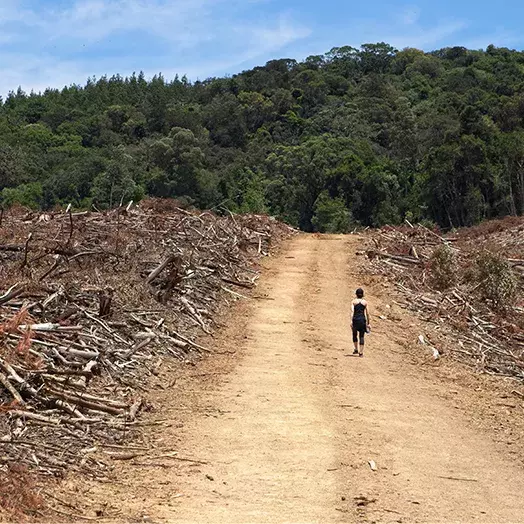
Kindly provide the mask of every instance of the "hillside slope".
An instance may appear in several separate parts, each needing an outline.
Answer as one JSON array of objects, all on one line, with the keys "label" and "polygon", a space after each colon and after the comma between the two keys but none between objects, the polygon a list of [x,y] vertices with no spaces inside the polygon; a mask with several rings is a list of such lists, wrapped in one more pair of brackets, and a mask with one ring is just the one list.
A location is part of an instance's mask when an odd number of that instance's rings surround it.
[{"label": "hillside slope", "polygon": [[344,231],[356,222],[375,226],[410,219],[429,219],[445,226],[471,225],[484,218],[524,213],[524,97],[524,53],[490,46],[484,52],[455,47],[427,53],[414,49],[397,50],[385,43],[364,45],[359,49],[341,47],[303,61],[280,59],[235,76],[190,83],[185,78],[165,79],[159,75],[148,82],[141,73],[128,78],[110,77],[39,94],[11,93],[0,107],[0,198],[5,207],[15,202],[48,209],[58,204],[104,208],[147,195],[180,198],[203,208],[224,207],[234,211],[270,212],[306,230]]},{"label": "hillside slope", "polygon": [[[97,511],[110,521],[148,520],[164,522],[403,522],[518,522],[524,519],[522,496],[524,485],[523,450],[521,401],[508,398],[509,392],[485,378],[474,379],[468,371],[448,361],[429,365],[425,350],[416,345],[420,322],[396,306],[382,280],[367,281],[366,290],[373,312],[373,328],[363,360],[351,356],[347,309],[355,287],[362,283],[360,259],[353,254],[363,246],[357,237],[325,236],[299,236],[292,241],[283,255],[268,265],[254,301],[233,313],[224,332],[211,344],[217,356],[177,376],[168,389],[156,396],[157,413],[150,417],[152,429],[131,461],[117,463],[113,482],[79,484],[85,496],[71,498],[91,516]],[[378,471],[372,471],[369,461],[374,461]]]}]

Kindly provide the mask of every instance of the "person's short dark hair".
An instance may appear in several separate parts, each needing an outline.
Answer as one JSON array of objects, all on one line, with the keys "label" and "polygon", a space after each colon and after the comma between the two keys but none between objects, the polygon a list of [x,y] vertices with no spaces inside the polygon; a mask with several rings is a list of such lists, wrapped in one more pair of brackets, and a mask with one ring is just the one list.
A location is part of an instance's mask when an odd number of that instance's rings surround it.
[{"label": "person's short dark hair", "polygon": [[357,298],[362,299],[364,296],[364,290],[360,288],[356,290],[356,294]]}]

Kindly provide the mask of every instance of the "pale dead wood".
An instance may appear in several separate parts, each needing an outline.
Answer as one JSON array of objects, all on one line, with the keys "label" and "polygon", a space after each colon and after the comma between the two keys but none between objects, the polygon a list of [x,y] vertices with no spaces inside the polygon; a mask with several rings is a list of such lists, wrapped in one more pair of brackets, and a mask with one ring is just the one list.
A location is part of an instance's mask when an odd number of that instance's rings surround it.
[{"label": "pale dead wood", "polygon": [[0,238],[0,266],[3,278],[0,287],[0,398],[7,415],[0,419],[0,445],[3,449],[0,464],[14,461],[47,475],[60,475],[64,468],[83,470],[93,476],[106,475],[108,466],[94,456],[96,447],[137,437],[145,426],[163,425],[163,421],[141,422],[141,410],[149,404],[147,399],[152,383],[159,380],[157,370],[166,362],[187,362],[214,350],[198,343],[199,334],[213,332],[220,304],[226,304],[225,293],[241,298],[247,297],[225,286],[250,289],[255,287],[258,273],[255,262],[295,231],[267,217],[252,215],[219,216],[174,208],[166,212],[161,209],[164,202],[146,203],[142,206],[131,203],[109,212],[74,212],[71,205],[65,211],[20,217],[6,213],[3,218],[5,231],[10,231],[9,239]]},{"label": "pale dead wood", "polygon": [[[367,253],[370,270],[395,283],[398,292],[405,298],[404,303],[391,301],[413,311],[434,325],[434,341],[428,343],[436,360],[442,357],[446,350],[474,366],[480,372],[514,377],[524,381],[524,310],[518,302],[503,310],[483,299],[478,291],[480,284],[470,284],[466,277],[459,279],[453,287],[441,292],[433,289],[430,280],[431,268],[427,263],[435,249],[444,244],[453,244],[452,249],[462,273],[466,275],[480,249],[487,249],[498,252],[516,269],[524,267],[524,243],[521,231],[524,221],[520,224],[497,228],[494,233],[478,236],[467,230],[452,237],[436,233],[424,226],[394,227],[388,226],[369,235]],[[524,275],[519,272],[518,284],[520,297],[524,296]]]}]

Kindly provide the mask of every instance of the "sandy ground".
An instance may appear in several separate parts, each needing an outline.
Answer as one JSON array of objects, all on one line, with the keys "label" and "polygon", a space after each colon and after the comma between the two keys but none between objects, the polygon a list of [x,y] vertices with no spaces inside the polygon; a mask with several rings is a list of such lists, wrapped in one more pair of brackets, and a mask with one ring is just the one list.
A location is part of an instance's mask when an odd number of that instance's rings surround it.
[{"label": "sandy ground", "polygon": [[71,481],[67,487],[71,498],[107,520],[165,522],[233,523],[336,522],[524,522],[524,470],[521,459],[522,443],[510,425],[516,409],[522,419],[522,403],[501,394],[482,379],[463,379],[471,371],[434,367],[430,356],[414,360],[411,351],[428,351],[415,345],[418,322],[395,306],[381,282],[364,281],[372,309],[372,329],[363,359],[353,357],[349,329],[349,306],[354,289],[360,285],[357,237],[303,235],[294,239],[282,255],[268,265],[255,299],[236,308],[218,337],[210,342],[217,355],[181,373],[156,395],[156,411],[149,419],[166,421],[150,428],[144,438],[150,448],[145,458],[116,464],[115,478],[104,483]]}]

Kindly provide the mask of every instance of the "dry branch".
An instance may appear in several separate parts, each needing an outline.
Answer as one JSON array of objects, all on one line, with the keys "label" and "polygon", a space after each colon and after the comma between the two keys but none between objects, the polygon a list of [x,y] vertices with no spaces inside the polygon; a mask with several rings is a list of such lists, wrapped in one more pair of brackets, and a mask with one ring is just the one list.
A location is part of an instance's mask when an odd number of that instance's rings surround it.
[{"label": "dry branch", "polygon": [[258,259],[294,231],[269,217],[253,215],[220,217],[212,213],[199,213],[175,208],[167,201],[146,201],[139,206],[133,205],[105,213],[74,213],[70,206],[65,213],[47,213],[44,218],[35,214],[25,216],[4,212],[0,244],[0,402],[4,404],[0,422],[0,443],[9,442],[0,457],[0,465],[11,460],[52,476],[66,467],[85,470],[91,475],[106,475],[104,462],[91,460],[85,450],[93,448],[93,443],[116,443],[140,431],[141,423],[135,420],[148,401],[142,398],[156,378],[155,370],[164,360],[185,361],[212,350],[197,343],[197,337],[203,332],[210,333],[225,294],[224,282],[243,288],[255,287]]},{"label": "dry branch", "polygon": [[[519,222],[513,219],[506,225],[503,221],[484,224],[476,228],[463,230],[452,237],[439,234],[421,225],[395,228],[389,226],[368,235],[368,258],[371,270],[384,276],[394,282],[400,294],[405,296],[405,305],[435,325],[435,337],[439,340],[437,353],[444,347],[482,371],[524,379],[524,310],[522,303],[510,304],[508,308],[503,309],[483,298],[478,291],[479,285],[467,277],[480,250],[485,249],[499,253],[515,269],[524,267],[524,218]],[[452,250],[458,265],[457,270],[461,276],[451,289],[441,292],[430,287],[431,264],[423,262],[431,259],[434,250],[445,243]],[[524,276],[519,271],[518,294],[521,300],[524,295]]]}]

